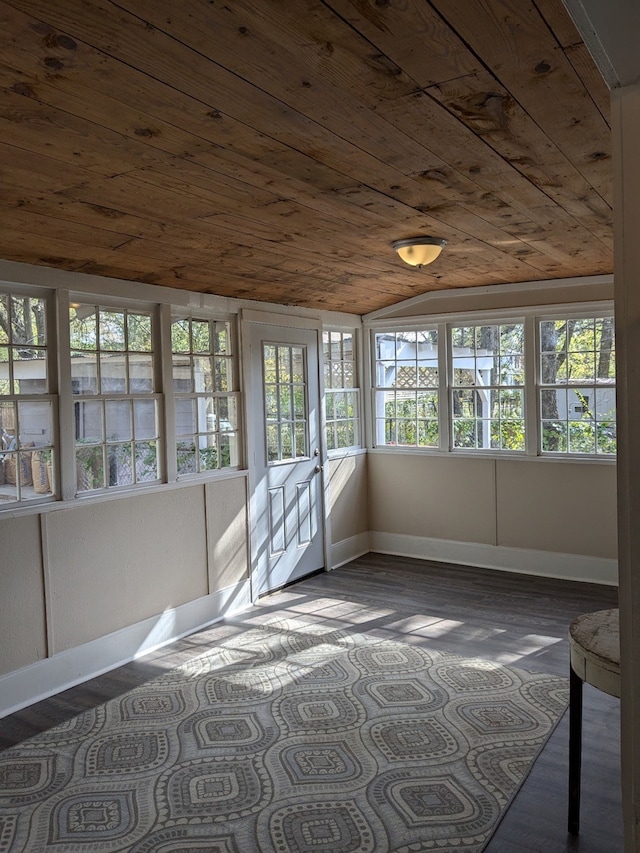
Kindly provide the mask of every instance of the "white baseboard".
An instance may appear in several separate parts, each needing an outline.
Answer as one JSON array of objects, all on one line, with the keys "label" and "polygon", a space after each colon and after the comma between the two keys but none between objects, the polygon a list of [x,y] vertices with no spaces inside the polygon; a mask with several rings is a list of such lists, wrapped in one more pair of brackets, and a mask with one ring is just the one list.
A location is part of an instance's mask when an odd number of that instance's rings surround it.
[{"label": "white baseboard", "polygon": [[240,583],[187,603],[167,610],[163,613],[30,665],[0,677],[0,718],[38,701],[140,657],[158,648],[251,606],[250,583],[246,580]]},{"label": "white baseboard", "polygon": [[407,535],[378,532],[370,532],[370,550],[381,553],[469,565],[519,573],[610,585],[618,585],[618,560],[586,556],[455,541]]},{"label": "white baseboard", "polygon": [[367,553],[371,550],[370,541],[370,535],[368,531],[331,544],[331,569],[337,568]]}]

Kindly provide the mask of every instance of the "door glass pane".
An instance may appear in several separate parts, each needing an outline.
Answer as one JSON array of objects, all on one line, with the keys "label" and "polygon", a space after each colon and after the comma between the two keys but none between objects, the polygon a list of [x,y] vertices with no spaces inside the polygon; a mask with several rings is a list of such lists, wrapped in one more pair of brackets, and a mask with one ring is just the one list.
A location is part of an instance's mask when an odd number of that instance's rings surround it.
[{"label": "door glass pane", "polygon": [[285,461],[309,456],[307,412],[307,386],[305,370],[306,361],[303,347],[283,344],[263,344],[263,389],[265,405],[266,442],[267,446],[267,462]]}]

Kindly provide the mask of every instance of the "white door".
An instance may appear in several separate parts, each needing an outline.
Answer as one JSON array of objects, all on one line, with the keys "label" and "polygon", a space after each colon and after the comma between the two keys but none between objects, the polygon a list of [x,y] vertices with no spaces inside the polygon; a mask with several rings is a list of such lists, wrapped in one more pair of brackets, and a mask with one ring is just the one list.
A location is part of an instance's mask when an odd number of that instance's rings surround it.
[{"label": "white door", "polygon": [[250,323],[251,403],[250,410],[250,457],[253,470],[252,521],[252,546],[255,570],[253,595],[262,595],[324,567],[323,513],[322,508],[322,455],[320,447],[320,405],[318,371],[318,333],[313,330]]}]

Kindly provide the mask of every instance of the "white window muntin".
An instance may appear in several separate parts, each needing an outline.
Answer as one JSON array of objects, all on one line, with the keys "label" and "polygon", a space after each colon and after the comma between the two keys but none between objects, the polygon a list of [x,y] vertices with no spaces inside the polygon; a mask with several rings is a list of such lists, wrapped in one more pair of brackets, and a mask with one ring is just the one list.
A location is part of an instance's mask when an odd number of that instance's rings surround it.
[{"label": "white window muntin", "polygon": [[[538,454],[552,458],[575,457],[615,459],[617,438],[616,429],[615,323],[613,311],[608,308],[582,310],[580,305],[568,309],[546,312],[536,317],[535,327],[536,347],[536,362],[535,366],[537,417]],[[606,376],[600,376],[603,359],[607,361]],[[608,340],[602,350],[602,333],[606,331]]]},{"label": "white window muntin", "polygon": [[[171,321],[170,349],[172,390],[169,396],[173,401],[176,476],[181,478],[239,468],[241,455],[240,438],[241,412],[235,324],[232,317],[212,316],[205,312],[181,312],[175,309]],[[179,342],[177,332],[186,339]]]},{"label": "white window muntin", "polygon": [[489,314],[482,320],[462,320],[449,324],[447,331],[449,354],[447,374],[449,419],[451,430],[451,449],[456,452],[526,453],[526,364],[527,360],[526,329],[523,318],[502,318],[494,322]]},{"label": "white window muntin", "polygon": [[122,307],[111,301],[72,301],[69,306],[70,376],[74,417],[76,495],[132,487],[161,482],[160,396],[157,392],[157,358],[154,310],[140,307]]},{"label": "white window muntin", "polygon": [[326,443],[328,452],[333,455],[348,450],[360,447],[362,440],[360,387],[356,329],[328,326],[323,329],[323,349]]},{"label": "white window muntin", "polygon": [[[442,380],[451,375],[446,329],[449,325],[464,324],[498,324],[519,321],[525,323],[525,402],[526,450],[522,455],[527,457],[580,458],[603,462],[615,458],[607,455],[553,454],[541,453],[539,445],[539,402],[538,398],[539,350],[537,329],[539,320],[569,316],[590,317],[613,316],[613,307],[610,301],[585,303],[566,303],[555,306],[537,306],[521,310],[520,315],[514,315],[513,310],[503,309],[444,315],[431,315],[399,321],[376,319],[365,324],[365,332],[369,333],[370,357],[366,365],[371,374],[370,385],[370,410],[374,420],[376,408],[375,363],[375,334],[382,331],[417,330],[435,326],[439,329],[440,387],[441,398],[440,411],[441,424],[439,448],[409,448],[416,451],[431,453],[438,452],[447,454],[453,451],[448,436],[449,412],[448,383]],[[508,455],[511,451],[489,450],[472,450],[472,454],[499,455]],[[375,429],[369,433],[368,445],[373,448],[382,447],[375,441]],[[394,447],[387,452],[404,452],[399,448]],[[456,454],[464,455],[466,450],[456,449]]]},{"label": "white window muntin", "polygon": [[439,448],[440,442],[440,365],[439,346],[440,336],[438,328],[430,323],[418,328],[386,330],[375,330],[372,336],[373,353],[374,357],[372,375],[374,411],[373,418],[374,444],[382,446]]},{"label": "white window muntin", "polygon": [[51,293],[38,288],[8,287],[0,289],[0,510],[38,501],[54,499],[57,489],[57,380],[55,372],[55,339]]}]

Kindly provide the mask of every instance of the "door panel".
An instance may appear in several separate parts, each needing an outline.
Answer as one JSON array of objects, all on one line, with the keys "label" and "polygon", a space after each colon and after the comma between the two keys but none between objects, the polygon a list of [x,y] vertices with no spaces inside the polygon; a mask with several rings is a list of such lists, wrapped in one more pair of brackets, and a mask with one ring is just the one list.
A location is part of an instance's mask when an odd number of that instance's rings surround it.
[{"label": "door panel", "polygon": [[252,500],[252,544],[256,573],[254,589],[258,596],[324,567],[324,557],[320,439],[320,407],[318,373],[318,336],[317,331],[250,323],[251,417],[249,432],[250,449],[254,467],[254,486]]}]

